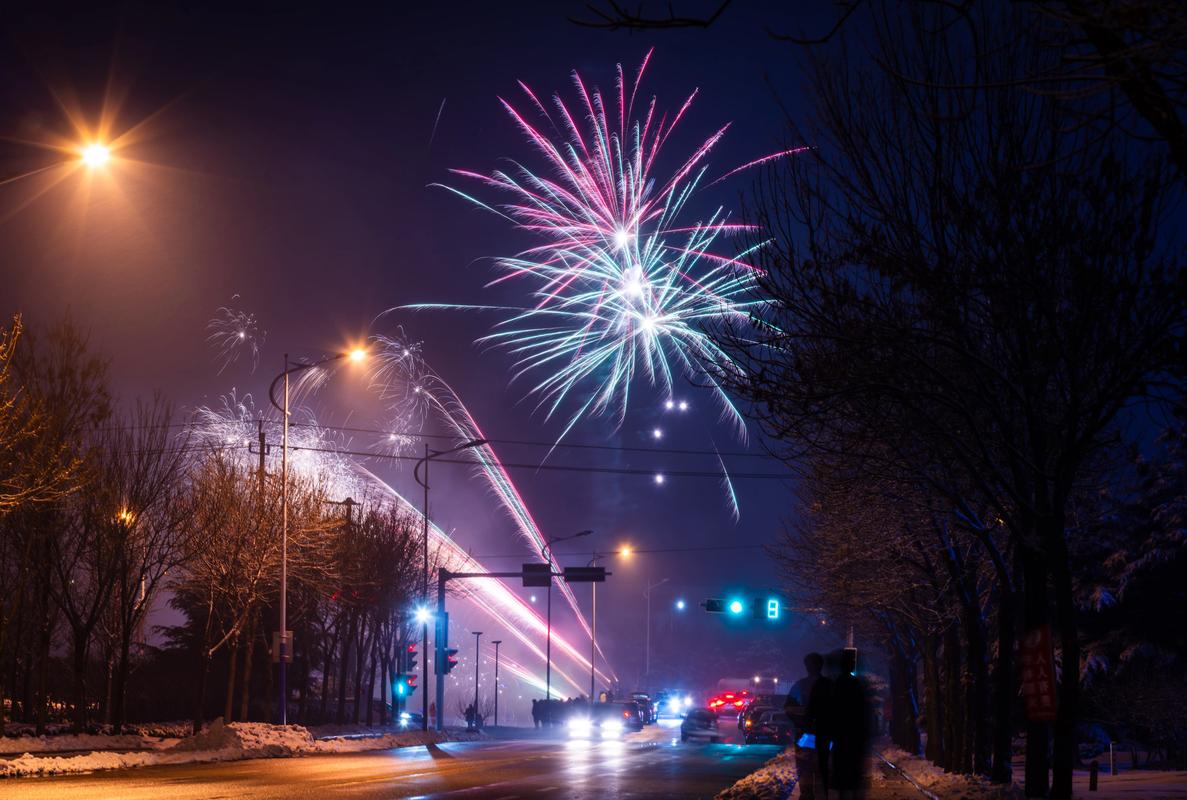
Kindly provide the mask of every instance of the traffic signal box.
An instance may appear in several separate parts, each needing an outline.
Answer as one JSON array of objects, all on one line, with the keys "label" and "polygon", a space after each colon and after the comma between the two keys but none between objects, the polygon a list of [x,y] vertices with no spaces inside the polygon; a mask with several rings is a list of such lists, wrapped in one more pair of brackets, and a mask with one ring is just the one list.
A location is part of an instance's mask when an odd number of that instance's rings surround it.
[{"label": "traffic signal box", "polygon": [[458,662],[457,654],[458,652],[458,648],[445,648],[444,653],[443,674],[448,674],[457,666]]},{"label": "traffic signal box", "polygon": [[749,610],[749,616],[754,620],[761,621],[776,622],[782,619],[783,604],[780,598],[771,596],[764,598],[751,598],[747,600],[736,598],[725,599],[721,598],[709,598],[702,602],[702,607],[709,613],[726,614],[736,618],[744,616]]}]

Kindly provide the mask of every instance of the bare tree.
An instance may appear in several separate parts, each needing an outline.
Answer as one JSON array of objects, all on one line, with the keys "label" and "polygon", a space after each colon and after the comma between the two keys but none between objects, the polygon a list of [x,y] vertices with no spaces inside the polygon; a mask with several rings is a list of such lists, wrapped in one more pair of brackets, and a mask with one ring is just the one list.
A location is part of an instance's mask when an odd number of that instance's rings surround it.
[{"label": "bare tree", "polygon": [[[720,377],[755,404],[755,415],[792,456],[805,452],[848,453],[870,474],[907,475],[947,497],[953,515],[978,506],[1004,527],[1024,566],[1024,611],[1029,627],[1048,622],[1048,584],[1053,587],[1063,663],[1078,664],[1080,656],[1066,533],[1069,496],[1125,403],[1158,392],[1179,366],[1186,305],[1181,269],[1158,245],[1167,189],[1157,160],[1145,161],[1112,138],[1074,129],[1059,99],[1023,90],[1015,78],[1052,58],[1005,18],[984,20],[982,46],[971,54],[927,33],[944,20],[905,24],[894,32],[903,39],[879,70],[821,61],[813,71],[820,126],[797,135],[817,146],[812,158],[787,163],[759,191],[755,221],[776,240],[762,252],[761,294],[768,300],[749,330],[735,330],[729,344],[747,366],[744,376],[723,369]],[[1056,731],[1054,796],[1069,798],[1079,692],[1076,668],[1063,671]],[[1027,793],[1046,795],[1046,728],[1033,724],[1028,731]]]}]

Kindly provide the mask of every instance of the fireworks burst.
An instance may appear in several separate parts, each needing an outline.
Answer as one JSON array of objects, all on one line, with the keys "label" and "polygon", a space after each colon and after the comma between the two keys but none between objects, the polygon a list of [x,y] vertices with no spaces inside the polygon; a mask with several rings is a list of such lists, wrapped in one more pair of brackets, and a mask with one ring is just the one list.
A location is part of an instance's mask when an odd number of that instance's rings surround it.
[{"label": "fireworks burst", "polygon": [[[215,316],[206,323],[207,341],[215,351],[216,360],[219,364],[219,374],[245,354],[250,356],[253,373],[257,367],[260,349],[266,337],[266,332],[259,328],[255,315],[226,306],[222,306],[216,310]],[[237,294],[232,300],[239,299]]]},{"label": "fireworks burst", "polygon": [[[551,112],[522,81],[529,105],[545,124],[538,127],[506,99],[501,103],[543,158],[548,170],[539,173],[519,164],[514,172],[453,171],[509,198],[494,206],[452,187],[443,187],[502,217],[543,242],[497,263],[502,275],[493,282],[528,280],[534,302],[526,307],[419,304],[413,308],[481,308],[509,314],[483,341],[504,347],[515,356],[515,376],[536,375],[529,391],[549,418],[566,405],[568,419],[558,441],[583,417],[612,410],[620,425],[627,411],[631,384],[639,374],[670,396],[677,375],[695,376],[710,389],[740,438],[745,438],[745,422],[732,400],[703,365],[711,362],[718,371],[737,368],[730,355],[715,343],[711,330],[729,319],[744,320],[755,301],[751,294],[757,269],[746,260],[760,244],[723,255],[722,243],[730,235],[753,228],[732,222],[720,206],[701,221],[688,221],[691,200],[706,177],[708,155],[730,126],[722,126],[667,174],[657,177],[660,152],[696,98],[695,90],[673,115],[658,111],[655,97],[635,110],[640,81],[650,58],[650,52],[629,86],[619,65],[614,95],[590,89],[576,72],[573,76],[579,102],[574,106],[555,95]],[[764,163],[798,149],[761,157],[738,169]]]}]

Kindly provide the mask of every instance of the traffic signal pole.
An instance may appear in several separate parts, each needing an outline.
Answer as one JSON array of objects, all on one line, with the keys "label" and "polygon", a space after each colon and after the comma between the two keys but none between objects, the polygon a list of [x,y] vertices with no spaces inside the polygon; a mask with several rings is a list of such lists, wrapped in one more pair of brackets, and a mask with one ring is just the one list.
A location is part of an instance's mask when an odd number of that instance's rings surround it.
[{"label": "traffic signal pole", "polygon": [[[459,579],[521,578],[526,580],[528,574],[526,565],[524,570],[516,571],[469,573],[456,573],[439,567],[435,640],[435,671],[436,677],[435,692],[437,709],[436,730],[443,731],[445,674],[445,652],[448,645],[448,619],[445,602],[448,580]],[[547,575],[550,581],[554,577],[560,577],[572,582],[603,581],[608,574],[603,568],[567,568],[563,573],[552,573],[550,565],[542,565],[547,567]]]}]

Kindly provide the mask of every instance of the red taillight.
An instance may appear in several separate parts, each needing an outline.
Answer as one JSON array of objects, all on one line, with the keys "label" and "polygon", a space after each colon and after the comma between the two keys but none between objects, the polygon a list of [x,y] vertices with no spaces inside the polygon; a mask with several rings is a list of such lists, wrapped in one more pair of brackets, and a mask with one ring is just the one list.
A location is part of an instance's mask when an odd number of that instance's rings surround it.
[{"label": "red taillight", "polygon": [[743,705],[743,701],[739,700],[734,702],[735,707],[740,707]]},{"label": "red taillight", "polygon": [[630,712],[624,711],[623,714],[624,718],[625,718],[629,719],[630,715]]}]

